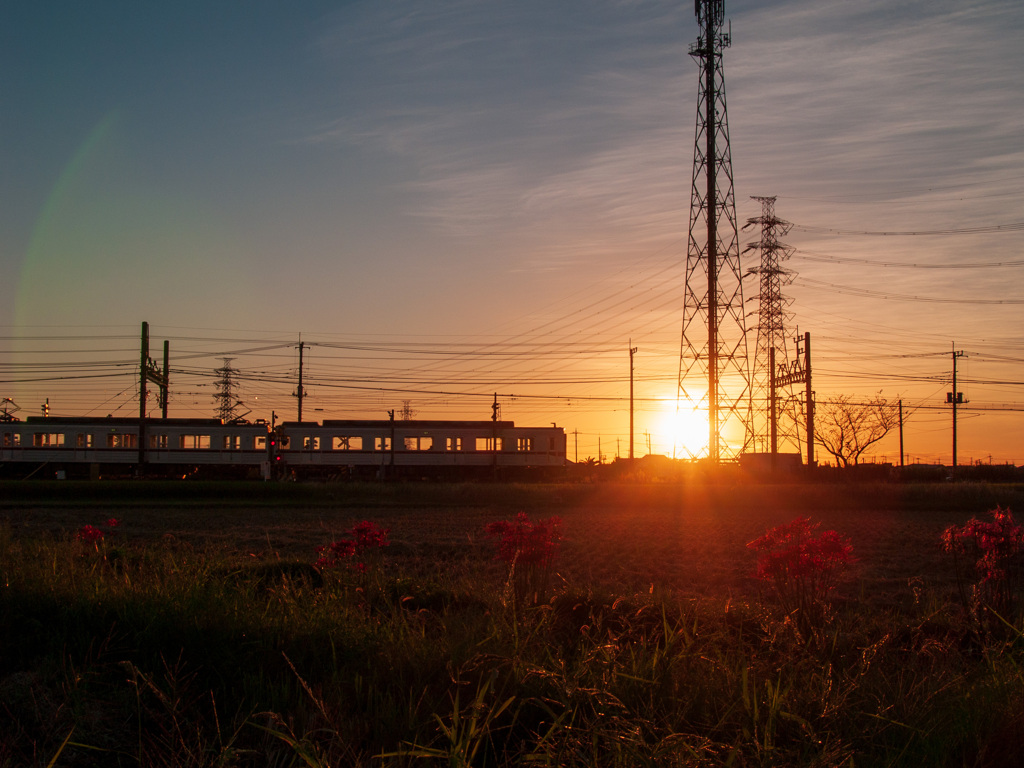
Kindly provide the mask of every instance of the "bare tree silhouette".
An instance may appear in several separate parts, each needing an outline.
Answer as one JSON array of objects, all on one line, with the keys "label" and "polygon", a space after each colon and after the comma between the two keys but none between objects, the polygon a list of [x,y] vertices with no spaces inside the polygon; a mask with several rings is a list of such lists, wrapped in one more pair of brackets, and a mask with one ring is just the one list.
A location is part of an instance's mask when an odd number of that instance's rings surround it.
[{"label": "bare tree silhouette", "polygon": [[867,449],[880,440],[899,423],[898,406],[885,400],[880,392],[868,401],[856,400],[847,395],[841,395],[819,405],[816,409],[815,429],[817,438],[826,451],[836,458],[838,464],[843,467],[856,466]]}]

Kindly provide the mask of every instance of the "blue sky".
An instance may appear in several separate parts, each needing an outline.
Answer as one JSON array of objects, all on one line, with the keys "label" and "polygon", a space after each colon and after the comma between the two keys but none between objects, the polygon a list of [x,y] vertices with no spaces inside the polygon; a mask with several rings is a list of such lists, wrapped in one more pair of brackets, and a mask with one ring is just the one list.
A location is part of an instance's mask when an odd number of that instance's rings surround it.
[{"label": "blue sky", "polygon": [[[582,405],[586,398],[622,395],[623,351],[634,341],[644,396],[657,399],[675,391],[698,70],[686,50],[697,34],[692,2],[414,2],[8,4],[0,14],[0,268],[0,322],[10,340],[0,345],[0,362],[32,363],[44,336],[72,332],[131,337],[145,319],[199,368],[230,354],[241,369],[294,370],[294,349],[274,360],[243,351],[269,341],[432,345],[430,361],[409,352],[320,352],[323,415],[371,415],[408,398],[423,416],[490,414],[480,401],[423,392],[537,393],[556,400],[506,402],[503,414],[518,421],[556,421],[586,433],[588,456],[624,434],[622,403]],[[1024,51],[1024,11],[1017,2],[726,2],[734,42],[724,60],[739,220],[759,213],[750,195],[777,195],[777,214],[792,222],[794,324],[816,336],[820,394],[882,392],[924,405],[943,398],[952,342],[967,350],[973,403],[1021,403],[1024,309],[1018,299],[1024,233],[994,228],[1024,221]],[[1018,417],[985,411],[961,429],[966,450],[1024,462]],[[131,382],[66,393],[56,382],[13,383],[3,384],[28,405],[47,395],[71,414],[113,398]],[[920,411],[919,454],[939,459],[947,441],[946,413]],[[343,371],[373,390],[399,380],[412,391],[363,394],[330,390],[325,381]],[[211,411],[202,380],[177,398],[185,416]],[[286,391],[252,382],[247,396],[290,408]],[[481,343],[500,358],[455,353]],[[120,340],[102,358],[132,357]],[[540,344],[560,345],[560,356],[536,356]],[[946,234],[867,235],[866,231]]]}]

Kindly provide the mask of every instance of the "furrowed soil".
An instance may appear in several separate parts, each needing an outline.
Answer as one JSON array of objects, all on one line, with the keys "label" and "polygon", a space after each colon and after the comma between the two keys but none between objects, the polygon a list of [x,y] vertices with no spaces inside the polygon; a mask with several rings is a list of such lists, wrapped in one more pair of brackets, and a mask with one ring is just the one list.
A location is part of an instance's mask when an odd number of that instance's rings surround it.
[{"label": "furrowed soil", "polygon": [[751,483],[499,485],[481,484],[235,484],[137,482],[113,483],[14,483],[0,485],[0,518],[15,538],[71,537],[82,525],[101,525],[112,517],[120,521],[116,535],[130,545],[209,548],[244,559],[316,560],[317,548],[340,538],[356,522],[369,519],[391,530],[390,558],[407,570],[438,568],[475,570],[489,562],[493,551],[483,532],[485,524],[526,512],[533,519],[559,516],[564,538],[557,576],[568,584],[623,593],[665,589],[716,600],[747,599],[758,589],[751,576],[755,556],[745,545],[767,529],[803,515],[850,538],[857,561],[840,595],[884,608],[904,605],[923,586],[953,595],[956,587],[950,559],[938,546],[942,530],[997,507],[1024,509],[1024,486],[976,484],[763,484]]}]

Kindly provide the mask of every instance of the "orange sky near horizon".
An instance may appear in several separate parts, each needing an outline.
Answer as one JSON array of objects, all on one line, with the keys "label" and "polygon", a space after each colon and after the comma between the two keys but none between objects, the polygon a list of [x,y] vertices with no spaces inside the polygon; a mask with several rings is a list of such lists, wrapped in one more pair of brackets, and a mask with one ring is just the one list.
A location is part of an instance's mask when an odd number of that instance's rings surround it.
[{"label": "orange sky near horizon", "polygon": [[[1,97],[8,108],[0,119],[0,393],[34,416],[48,398],[52,416],[137,414],[138,327],[151,323],[152,357],[170,340],[173,417],[213,417],[215,372],[229,357],[249,418],[295,418],[299,341],[303,341],[306,419],[381,418],[407,404],[419,419],[488,419],[496,392],[504,419],[566,428],[571,459],[629,455],[629,347],[634,346],[635,454],[687,455],[700,440],[700,426],[681,426],[676,411],[698,69],[686,52],[698,33],[691,2],[526,1],[514,4],[326,2],[242,10],[190,1],[153,8],[104,3],[69,10],[47,1],[4,9]],[[726,0],[733,44],[723,54],[738,224],[761,213],[754,195],[776,196],[776,215],[790,222],[789,334],[811,333],[816,399],[882,397],[905,404],[905,451],[911,462],[951,462],[950,392],[954,349],[964,403],[958,423],[958,462],[1024,463],[1024,301],[1016,292],[1024,267],[1024,48],[1024,14],[1016,0],[867,2]],[[751,358],[756,344],[757,283],[748,277],[744,290]],[[866,460],[899,462],[895,430],[870,451]],[[755,227],[739,232],[740,250],[760,236]]]}]

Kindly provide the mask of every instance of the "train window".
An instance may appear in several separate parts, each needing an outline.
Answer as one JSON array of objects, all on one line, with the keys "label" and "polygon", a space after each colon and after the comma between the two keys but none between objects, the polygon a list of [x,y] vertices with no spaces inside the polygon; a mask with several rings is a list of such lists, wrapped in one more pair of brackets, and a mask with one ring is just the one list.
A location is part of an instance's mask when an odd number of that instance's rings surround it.
[{"label": "train window", "polygon": [[387,451],[391,449],[391,437],[376,437],[374,440],[374,450],[383,451]]},{"label": "train window", "polygon": [[115,433],[111,433],[106,436],[106,446],[109,448],[120,448],[122,440],[122,435]]},{"label": "train window", "polygon": [[317,436],[303,436],[303,450],[320,450],[320,438]]},{"label": "train window", "polygon": [[122,444],[124,448],[138,448],[138,438],[137,434],[128,433],[123,435]]},{"label": "train window", "polygon": [[2,436],[2,445],[5,447],[12,447],[12,433],[8,432],[4,432]]},{"label": "train window", "polygon": [[254,439],[254,449],[260,450],[266,448],[266,444],[267,438],[264,436],[256,436]]},{"label": "train window", "polygon": [[495,450],[500,451],[502,450],[502,438],[500,437],[495,438],[489,437],[478,437],[476,440],[476,451],[491,451]]},{"label": "train window", "polygon": [[49,447],[64,446],[64,433],[35,433],[33,436],[33,445],[37,447]]},{"label": "train window", "polygon": [[236,435],[235,436],[225,435],[223,438],[223,450],[240,450],[241,446],[241,437]]},{"label": "train window", "polygon": [[533,451],[533,441],[531,437],[521,437],[517,439],[517,451]]},{"label": "train window", "polygon": [[291,446],[290,443],[290,437],[286,435],[281,436],[279,443],[279,449],[284,450],[289,450]]},{"label": "train window", "polygon": [[332,438],[332,450],[362,450],[363,446],[363,438],[360,436],[336,436]]},{"label": "train window", "polygon": [[149,447],[157,449],[167,449],[169,446],[168,439],[168,435],[164,434],[160,434],[156,435],[150,435],[149,440]]},{"label": "train window", "polygon": [[76,438],[76,448],[84,448],[91,449],[93,446],[93,435],[90,433],[77,433]]},{"label": "train window", "polygon": [[432,447],[432,437],[425,436],[404,437],[404,449],[408,451],[415,451],[430,450]]},{"label": "train window", "polygon": [[179,446],[181,449],[200,450],[208,450],[211,445],[211,437],[208,435],[193,435],[185,434],[179,436]]},{"label": "train window", "polygon": [[459,451],[463,450],[463,443],[461,437],[448,437],[446,440],[446,451]]}]

